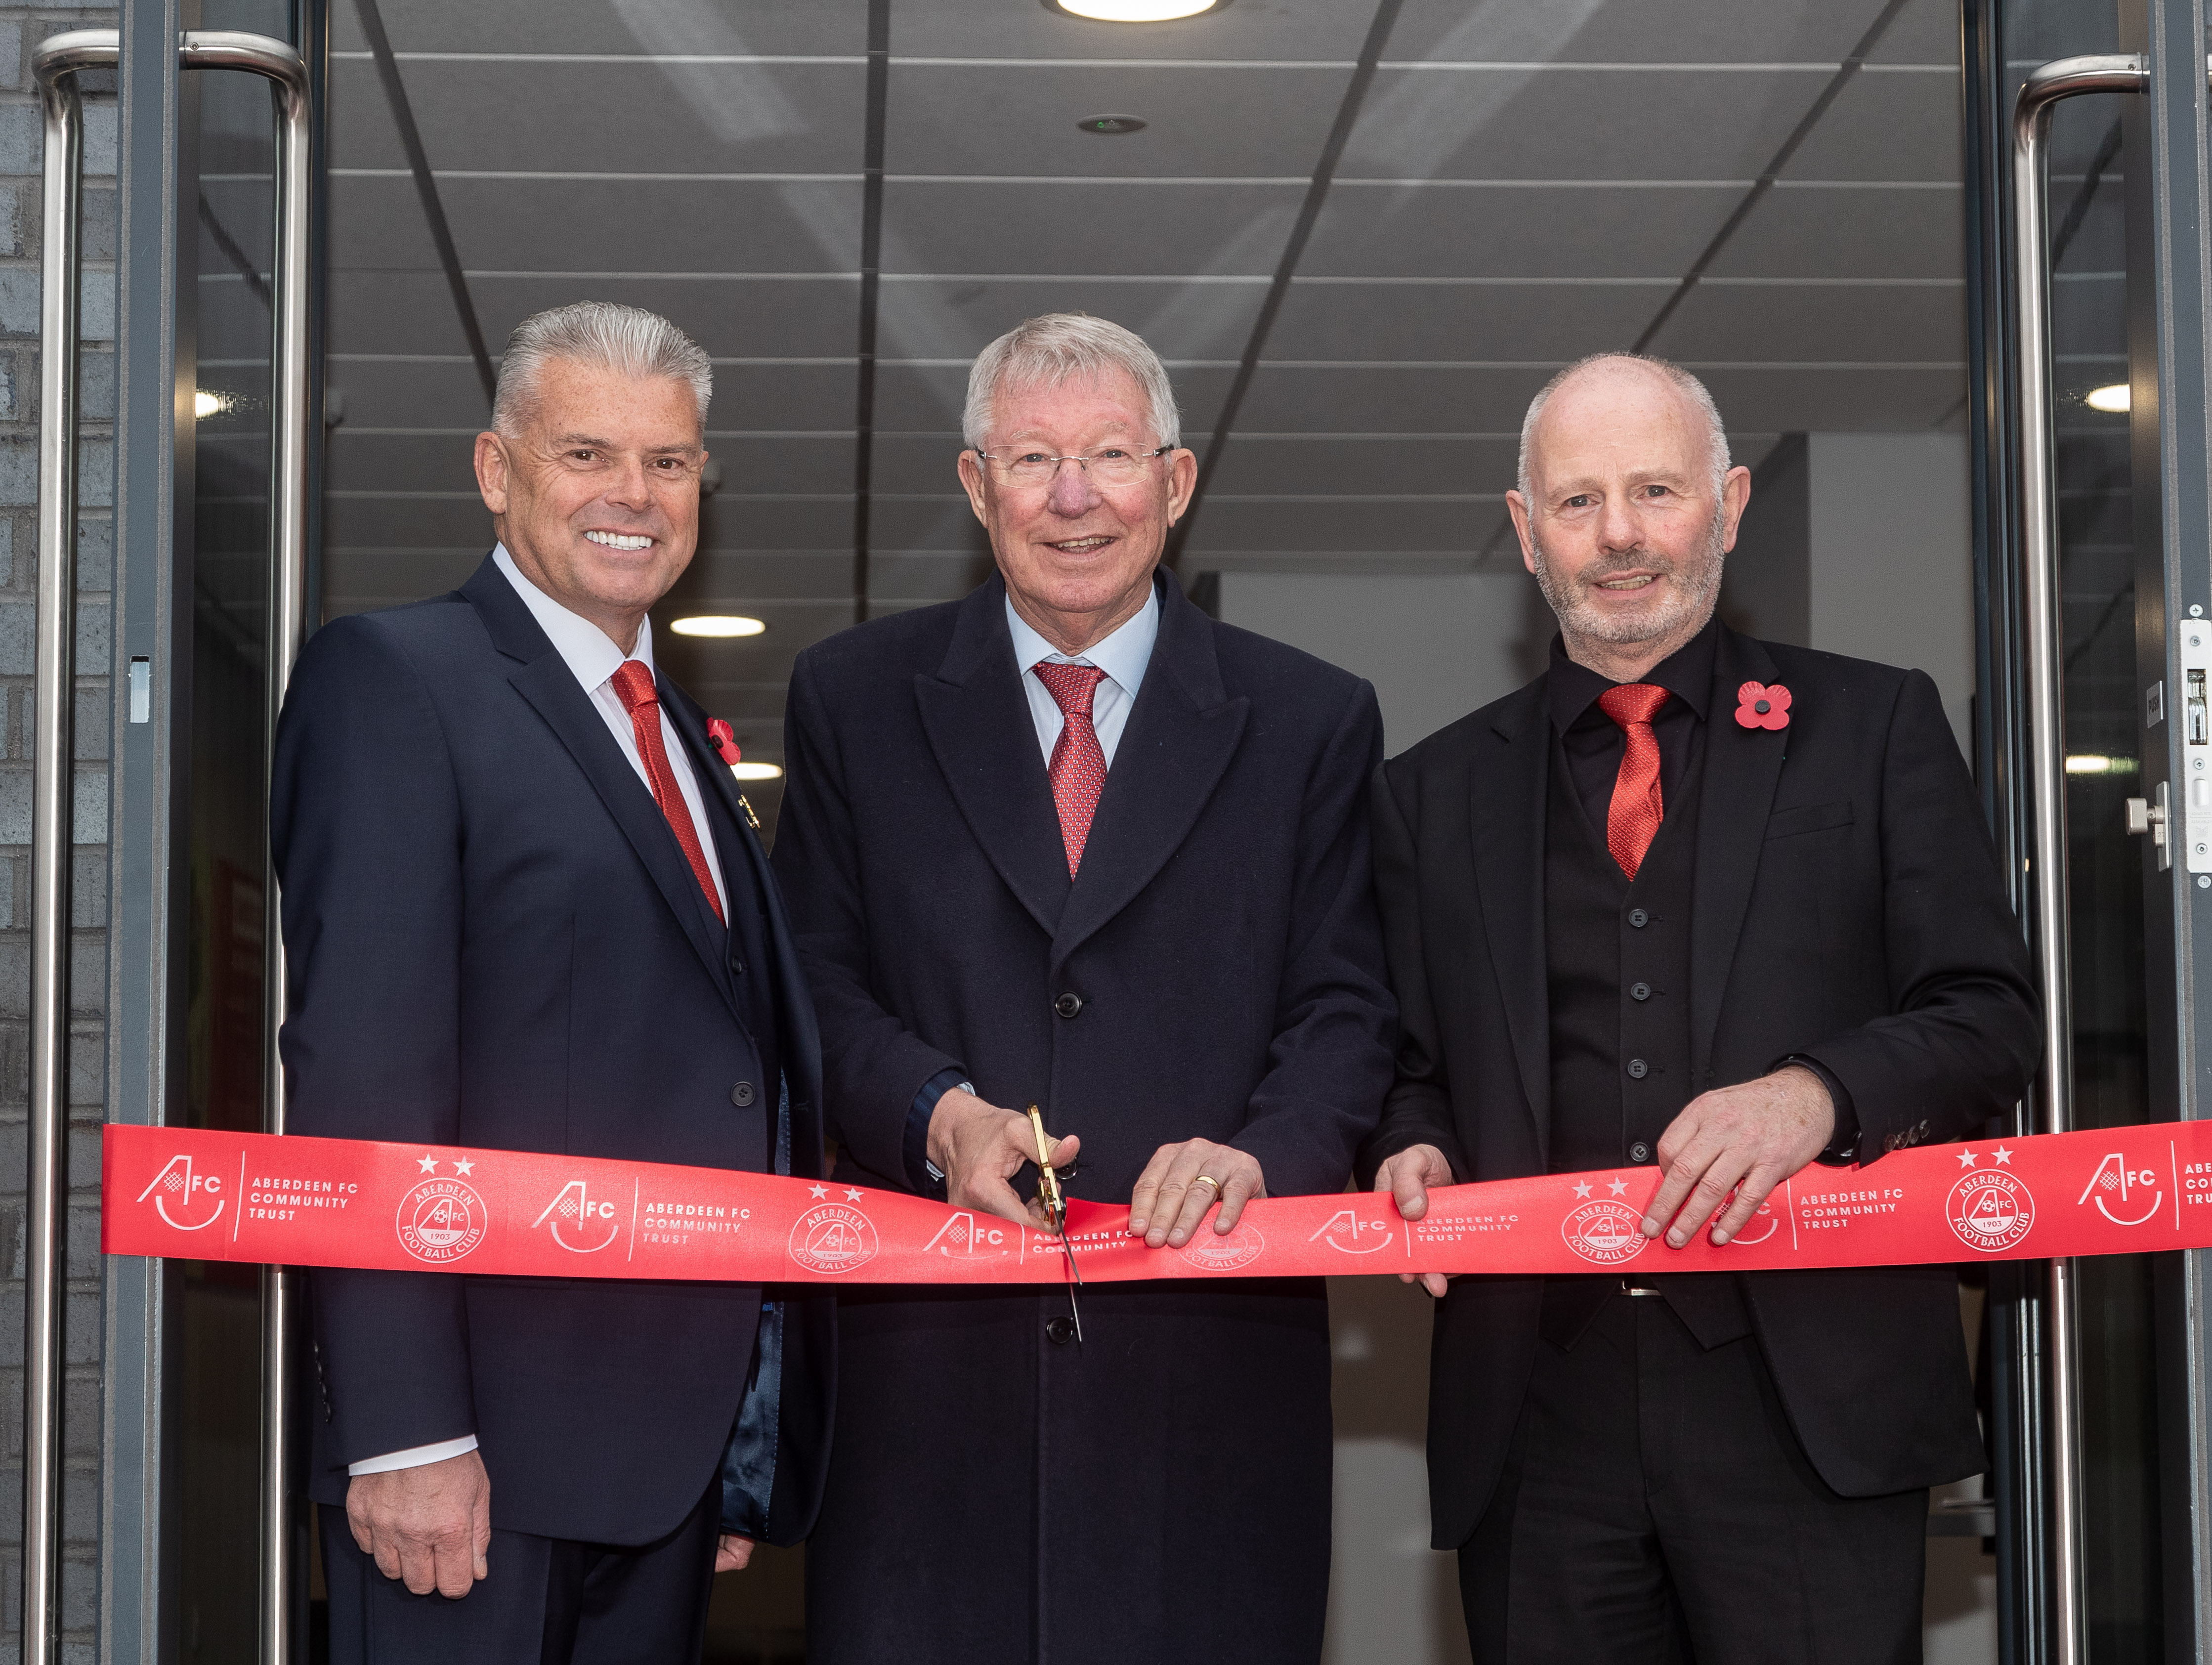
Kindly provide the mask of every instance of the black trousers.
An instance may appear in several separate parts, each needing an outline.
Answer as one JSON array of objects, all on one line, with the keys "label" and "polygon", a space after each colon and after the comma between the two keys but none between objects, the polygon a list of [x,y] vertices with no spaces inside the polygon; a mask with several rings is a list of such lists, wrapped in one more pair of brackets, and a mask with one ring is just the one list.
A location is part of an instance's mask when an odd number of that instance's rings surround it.
[{"label": "black trousers", "polygon": [[1495,1498],[1459,1558],[1462,1599],[1476,1665],[1917,1665],[1921,1656],[1926,1492],[1850,1499],[1832,1492],[1814,1471],[1790,1429],[1754,1338],[1703,1350],[1662,1297],[1613,1297],[1571,1351],[1541,1340],[1510,1459]]},{"label": "black trousers", "polygon": [[329,1590],[331,1665],[696,1665],[701,1656],[720,1524],[720,1474],[690,1517],[666,1537],[643,1547],[598,1546],[494,1528],[487,1557],[489,1575],[458,1601],[438,1595],[417,1595],[384,1575],[355,1542],[343,1509],[326,1505],[319,1510],[325,1580]]}]

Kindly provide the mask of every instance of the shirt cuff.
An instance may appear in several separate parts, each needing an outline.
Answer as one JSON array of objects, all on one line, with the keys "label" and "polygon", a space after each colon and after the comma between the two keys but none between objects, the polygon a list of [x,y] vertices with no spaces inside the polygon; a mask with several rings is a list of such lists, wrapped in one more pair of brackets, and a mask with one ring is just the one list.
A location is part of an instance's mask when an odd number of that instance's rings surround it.
[{"label": "shirt cuff", "polygon": [[918,1090],[909,1110],[902,1145],[905,1176],[911,1191],[939,1202],[946,1200],[945,1176],[927,1158],[927,1133],[934,1109],[945,1092],[956,1088],[972,1093],[975,1090],[958,1067],[948,1067],[937,1073]]},{"label": "shirt cuff", "polygon": [[374,1474],[423,1466],[476,1450],[478,1447],[477,1437],[472,1434],[453,1439],[428,1444],[350,1463],[348,1468],[349,1476]]},{"label": "shirt cuff", "polygon": [[1793,1054],[1784,1056],[1773,1066],[1774,1071],[1793,1065],[1808,1070],[1819,1079],[1831,1097],[1835,1122],[1833,1134],[1826,1147],[1814,1159],[1820,1164],[1836,1166],[1850,1165],[1856,1161],[1861,1129],[1851,1095],[1838,1078],[1819,1061],[1807,1055]]}]

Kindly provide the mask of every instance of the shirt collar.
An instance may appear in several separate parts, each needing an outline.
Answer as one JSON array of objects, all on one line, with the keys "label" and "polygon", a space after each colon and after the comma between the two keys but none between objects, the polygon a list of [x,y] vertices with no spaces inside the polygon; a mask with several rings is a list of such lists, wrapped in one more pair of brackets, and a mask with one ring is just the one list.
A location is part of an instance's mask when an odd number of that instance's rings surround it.
[{"label": "shirt collar", "polygon": [[[595,692],[623,664],[625,656],[599,626],[571,611],[544,592],[521,573],[511,555],[501,544],[495,547],[493,559],[586,692]],[[655,669],[651,641],[650,617],[641,621],[636,644],[629,657],[641,660],[649,671]]]},{"label": "shirt collar", "polygon": [[[1705,718],[1710,703],[1719,625],[1717,612],[1687,643],[1657,665],[1639,681],[1664,688],[1689,708],[1699,721]],[[1547,675],[1547,700],[1555,729],[1563,734],[1588,715],[1601,696],[1618,684],[1567,658],[1562,636],[1553,635]]]},{"label": "shirt collar", "polygon": [[1145,672],[1158,633],[1160,606],[1157,586],[1149,591],[1145,605],[1132,617],[1080,655],[1070,656],[1060,653],[1018,615],[1009,597],[1005,605],[1018,673],[1025,676],[1036,664],[1043,661],[1090,665],[1101,670],[1133,699]]}]

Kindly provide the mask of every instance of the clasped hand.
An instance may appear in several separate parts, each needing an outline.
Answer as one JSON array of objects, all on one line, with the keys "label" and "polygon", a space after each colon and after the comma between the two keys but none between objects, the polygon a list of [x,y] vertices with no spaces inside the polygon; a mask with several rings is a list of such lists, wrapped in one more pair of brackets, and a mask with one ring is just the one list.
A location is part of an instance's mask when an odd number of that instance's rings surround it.
[{"label": "clasped hand", "polygon": [[[927,1136],[928,1158],[946,1177],[947,1200],[955,1207],[972,1208],[1024,1224],[1047,1224],[1041,1202],[1019,1199],[1009,1182],[1024,1164],[1037,1159],[1034,1130],[1027,1116],[992,1104],[957,1087],[943,1094],[933,1113]],[[1133,1191],[1128,1233],[1143,1237],[1150,1248],[1188,1243],[1218,1197],[1214,1231],[1224,1234],[1233,1230],[1246,1202],[1267,1194],[1259,1160],[1237,1148],[1200,1139],[1160,1146],[1140,1175]],[[1066,1170],[1079,1154],[1080,1138],[1072,1135],[1048,1140],[1049,1159],[1056,1169]],[[1197,1183],[1201,1176],[1215,1182],[1213,1187]]]},{"label": "clasped hand", "polygon": [[[1703,1093],[1679,1114],[1659,1141],[1657,1156],[1665,1176],[1640,1227],[1647,1239],[1664,1235],[1669,1248],[1683,1249],[1703,1224],[1710,1223],[1711,1243],[1723,1246],[1754,1217],[1773,1187],[1809,1164],[1831,1143],[1836,1122],[1833,1103],[1821,1079],[1802,1066],[1791,1065],[1761,1079]],[[1418,1220],[1426,1211],[1428,1188],[1453,1182],[1449,1163],[1434,1145],[1416,1145],[1393,1155],[1379,1168],[1374,1190],[1391,1193],[1403,1218]],[[1436,1297],[1447,1292],[1448,1275],[1400,1273],[1401,1282],[1419,1281]]]}]

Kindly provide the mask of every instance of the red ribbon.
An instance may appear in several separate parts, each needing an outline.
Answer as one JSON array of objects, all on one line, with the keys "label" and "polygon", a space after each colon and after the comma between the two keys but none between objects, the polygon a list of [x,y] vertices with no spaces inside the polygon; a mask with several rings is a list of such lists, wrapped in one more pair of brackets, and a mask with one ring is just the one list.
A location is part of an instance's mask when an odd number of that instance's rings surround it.
[{"label": "red ribbon", "polygon": [[[1050,1232],[891,1191],[744,1172],[520,1152],[112,1125],[104,1128],[101,1236],[105,1253],[249,1262],[515,1275],[829,1284],[1053,1284],[1067,1275],[1060,1240]],[[1702,1234],[1679,1252],[1640,1235],[1642,1212],[1661,1177],[1655,1167],[1466,1184],[1432,1190],[1425,1216],[1407,1223],[1388,1196],[1351,1193],[1258,1200],[1227,1235],[1205,1224],[1189,1245],[1152,1249],[1127,1235],[1127,1207],[1071,1200],[1068,1238],[1086,1282],[1400,1272],[1516,1273],[1748,1270],[2075,1256],[2212,1247],[2212,1123],[2192,1121],[1911,1150],[1888,1155],[1873,1170],[1809,1168],[1777,1188],[1741,1237],[1718,1249]]]}]

